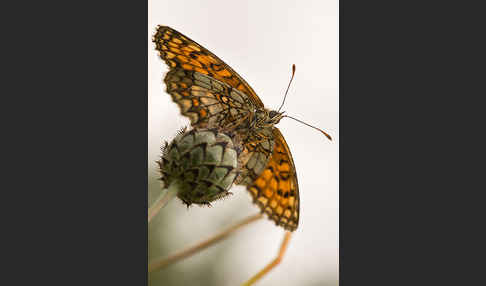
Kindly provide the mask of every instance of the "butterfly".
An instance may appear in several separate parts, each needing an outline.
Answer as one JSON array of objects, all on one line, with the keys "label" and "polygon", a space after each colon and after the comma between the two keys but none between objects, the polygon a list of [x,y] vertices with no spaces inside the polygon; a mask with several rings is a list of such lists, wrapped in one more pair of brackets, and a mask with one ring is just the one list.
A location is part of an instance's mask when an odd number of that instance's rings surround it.
[{"label": "butterfly", "polygon": [[208,50],[186,36],[167,26],[158,26],[153,39],[160,56],[170,68],[164,79],[168,92],[180,108],[182,114],[190,119],[192,126],[196,128],[222,128],[234,132],[243,149],[238,159],[240,171],[235,183],[246,187],[255,202],[265,214],[279,226],[289,231],[297,230],[299,222],[299,189],[295,165],[289,148],[281,132],[275,125],[285,116],[281,112],[267,109],[248,83],[229,66]]}]

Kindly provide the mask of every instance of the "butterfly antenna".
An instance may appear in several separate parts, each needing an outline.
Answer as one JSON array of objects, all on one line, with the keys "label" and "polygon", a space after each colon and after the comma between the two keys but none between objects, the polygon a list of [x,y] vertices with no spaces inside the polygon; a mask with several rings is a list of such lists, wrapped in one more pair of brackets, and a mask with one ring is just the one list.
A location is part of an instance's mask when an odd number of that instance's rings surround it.
[{"label": "butterfly antenna", "polygon": [[293,64],[292,67],[292,75],[286,91],[284,97],[283,101],[279,109],[278,110],[279,113],[284,104],[289,88],[292,81],[293,80],[296,69],[295,64]]},{"label": "butterfly antenna", "polygon": [[282,117],[287,117],[297,121],[312,128],[317,130],[324,134],[328,139],[332,141],[332,140],[331,136],[322,130],[316,127],[306,123],[300,120],[290,116],[286,115]]}]

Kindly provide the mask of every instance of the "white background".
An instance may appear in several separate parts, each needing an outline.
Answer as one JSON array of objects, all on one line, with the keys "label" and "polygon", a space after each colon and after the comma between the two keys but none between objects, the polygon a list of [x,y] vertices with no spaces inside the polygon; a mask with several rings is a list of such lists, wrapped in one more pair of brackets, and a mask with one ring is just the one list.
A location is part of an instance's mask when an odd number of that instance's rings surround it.
[{"label": "white background", "polygon": [[[288,118],[284,119],[277,125],[284,135],[291,150],[297,170],[300,192],[300,225],[293,235],[286,255],[280,265],[256,285],[338,285],[338,150],[339,139],[338,130],[338,0],[310,1],[211,1],[149,0],[148,13],[148,36],[151,41],[157,25],[167,25],[186,35],[211,51],[237,71],[254,89],[267,108],[278,109],[291,75],[291,65],[296,64],[297,71],[283,110],[290,115],[323,129],[333,137],[332,143],[318,132]],[[155,233],[149,243],[151,259],[168,253],[158,248],[157,237],[168,241],[164,249],[177,250],[208,236],[245,217],[258,212],[258,207],[252,204],[250,196],[244,188],[238,186],[231,190],[235,195],[214,203],[212,208],[192,207],[188,210],[176,199],[158,215],[169,219],[157,218],[151,223],[150,230]],[[191,280],[191,269],[201,263],[208,263],[204,257],[216,254],[220,246],[224,253],[218,253],[218,269],[214,269],[215,285],[238,285],[253,275],[274,258],[278,250],[284,231],[266,218],[239,232],[222,243],[172,267],[187,276],[185,281],[189,285],[200,285]],[[156,181],[157,171],[155,162],[158,158],[163,140],[170,140],[179,128],[188,124],[188,120],[180,115],[178,107],[166,92],[163,78],[168,69],[155,50],[153,42],[148,43],[148,132],[149,199],[150,203],[160,190]]]}]

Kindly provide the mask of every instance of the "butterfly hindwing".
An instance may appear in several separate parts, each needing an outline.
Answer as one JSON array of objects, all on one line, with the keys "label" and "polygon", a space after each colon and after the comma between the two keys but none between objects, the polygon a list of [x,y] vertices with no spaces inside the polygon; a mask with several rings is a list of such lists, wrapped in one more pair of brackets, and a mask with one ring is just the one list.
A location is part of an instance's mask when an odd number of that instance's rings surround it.
[{"label": "butterfly hindwing", "polygon": [[274,146],[274,136],[271,128],[266,128],[257,132],[251,132],[249,136],[243,144],[244,147],[242,152],[239,156],[240,173],[235,181],[236,184],[248,186],[250,184],[256,179],[265,168],[272,153]]},{"label": "butterfly hindwing", "polygon": [[190,119],[192,126],[203,128],[210,127],[229,127],[240,122],[249,116],[249,109],[247,105],[248,97],[243,93],[222,82],[201,73],[176,67],[168,72],[164,80],[167,87],[167,91],[172,97],[173,101],[179,105],[182,114]]},{"label": "butterfly hindwing", "polygon": [[247,185],[257,178],[266,165],[273,149],[274,142],[271,128],[264,129],[258,132],[249,132],[244,120],[251,116],[246,94],[232,88],[226,84],[207,76],[194,71],[190,71],[179,68],[174,68],[168,72],[164,80],[167,87],[167,91],[172,97],[173,101],[179,105],[182,114],[190,119],[192,126],[200,128],[220,128],[230,130],[234,127],[237,135],[234,139],[236,144],[242,147],[241,153],[239,157],[240,172],[235,182],[242,185]]},{"label": "butterfly hindwing", "polygon": [[279,130],[274,127],[272,131],[274,136],[274,143],[273,151],[264,170],[260,174],[252,183],[247,186],[248,191],[250,192],[255,202],[260,208],[264,212],[278,225],[283,227],[288,230],[293,231],[298,227],[299,217],[299,191],[297,177],[295,167],[290,150],[283,136]]}]

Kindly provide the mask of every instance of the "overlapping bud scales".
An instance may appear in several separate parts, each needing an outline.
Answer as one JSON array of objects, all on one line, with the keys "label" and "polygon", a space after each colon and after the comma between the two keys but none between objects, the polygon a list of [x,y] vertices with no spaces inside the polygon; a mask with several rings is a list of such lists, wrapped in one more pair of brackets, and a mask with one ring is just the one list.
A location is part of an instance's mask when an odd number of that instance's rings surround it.
[{"label": "overlapping bud scales", "polygon": [[162,180],[166,187],[175,182],[179,185],[179,191],[177,196],[187,205],[196,204],[206,204],[230,194],[228,191],[231,187],[237,175],[237,167],[238,151],[229,135],[215,129],[193,129],[189,131],[185,128],[169,143],[166,142],[161,159],[158,163],[162,174]]}]

